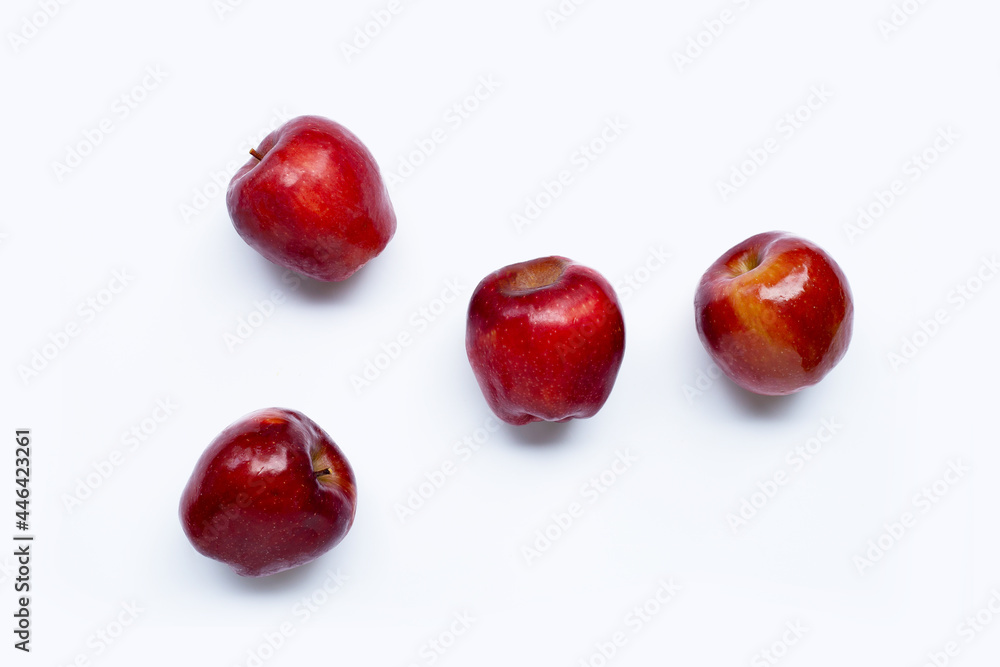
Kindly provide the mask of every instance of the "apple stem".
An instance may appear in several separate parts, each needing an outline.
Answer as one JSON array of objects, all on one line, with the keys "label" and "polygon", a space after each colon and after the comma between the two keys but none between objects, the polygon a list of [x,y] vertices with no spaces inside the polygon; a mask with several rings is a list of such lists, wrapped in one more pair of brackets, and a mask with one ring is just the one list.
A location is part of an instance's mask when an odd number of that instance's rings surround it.
[{"label": "apple stem", "polygon": [[326,468],[326,469],[315,471],[314,475],[316,479],[317,478],[325,475],[329,475],[333,473],[333,472],[332,468]]},{"label": "apple stem", "polygon": [[263,156],[259,154],[256,150],[252,148],[249,152],[255,158],[259,160],[263,160]]}]

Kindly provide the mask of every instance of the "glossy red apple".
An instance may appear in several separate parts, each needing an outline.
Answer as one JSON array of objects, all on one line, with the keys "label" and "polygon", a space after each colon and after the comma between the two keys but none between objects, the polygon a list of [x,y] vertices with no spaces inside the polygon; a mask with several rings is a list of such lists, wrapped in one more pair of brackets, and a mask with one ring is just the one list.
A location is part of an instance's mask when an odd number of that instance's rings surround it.
[{"label": "glossy red apple", "polygon": [[358,138],[338,123],[318,116],[300,116],[289,121],[268,135],[252,153],[252,157],[234,176],[227,191],[227,207],[236,230],[247,243],[270,261],[321,281],[342,281],[383,251],[395,232],[396,218],[375,160]]},{"label": "glossy red apple", "polygon": [[340,542],[353,524],[356,506],[356,486],[353,471],[339,448],[315,422],[299,412],[272,407],[250,413],[224,429],[203,452],[182,494],[179,513],[183,529],[198,552],[228,564],[241,576],[260,576],[273,574],[314,560]]},{"label": "glossy red apple", "polygon": [[547,257],[504,267],[483,279],[473,293],[468,311],[466,347],[471,366],[489,406],[501,420],[517,426],[535,421],[560,421],[594,416],[608,399],[623,359],[625,339],[624,324],[618,299],[611,285],[598,272],[562,257]]},{"label": "glossy red apple", "polygon": [[846,277],[836,262],[823,250],[811,242],[784,232],[768,232],[753,236],[727,251],[703,275],[695,296],[696,330],[711,357],[725,374],[744,389],[763,395],[786,395],[819,382],[844,356],[851,338],[854,314],[852,296]]}]

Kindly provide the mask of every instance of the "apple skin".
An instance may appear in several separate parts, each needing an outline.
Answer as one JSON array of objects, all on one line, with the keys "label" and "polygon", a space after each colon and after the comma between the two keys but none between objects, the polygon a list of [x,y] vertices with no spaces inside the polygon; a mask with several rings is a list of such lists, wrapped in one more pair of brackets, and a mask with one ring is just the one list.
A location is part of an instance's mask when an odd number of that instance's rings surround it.
[{"label": "apple skin", "polygon": [[395,232],[396,218],[385,186],[374,158],[358,138],[338,123],[318,116],[300,116],[289,121],[266,136],[255,151],[262,158],[253,157],[237,171],[229,185],[226,199],[228,211],[237,232],[252,247],[270,261],[321,281],[343,281],[383,251]]},{"label": "apple skin", "polygon": [[696,326],[700,339],[714,361],[727,376],[744,389],[762,395],[787,395],[817,383],[844,357],[852,335],[854,310],[852,296],[847,279],[838,264],[824,251],[813,243],[785,232],[773,231],[752,236],[724,253],[702,276],[694,299]]},{"label": "apple skin", "polygon": [[318,425],[300,412],[279,408],[269,408],[250,413],[227,427],[213,440],[198,461],[181,497],[179,515],[184,532],[199,553],[230,565],[239,575],[253,577],[269,575],[310,562],[337,545],[352,527],[356,509],[356,486],[354,473],[340,449]]},{"label": "apple skin", "polygon": [[565,258],[553,256],[510,265],[490,274],[479,283],[471,298],[467,320],[466,349],[470,364],[489,406],[498,417],[509,424],[520,425],[536,421],[562,421],[593,416],[604,405],[614,385],[624,355],[625,331],[619,301],[611,285],[597,272]]}]

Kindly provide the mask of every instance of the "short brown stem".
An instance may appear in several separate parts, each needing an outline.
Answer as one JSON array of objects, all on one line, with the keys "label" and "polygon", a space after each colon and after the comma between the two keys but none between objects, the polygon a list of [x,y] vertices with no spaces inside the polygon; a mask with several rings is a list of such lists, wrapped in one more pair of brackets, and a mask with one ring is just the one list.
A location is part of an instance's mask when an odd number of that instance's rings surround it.
[{"label": "short brown stem", "polygon": [[255,158],[259,160],[263,160],[263,156],[258,153],[255,149],[250,149],[250,154]]},{"label": "short brown stem", "polygon": [[325,475],[329,475],[333,473],[333,472],[332,468],[326,468],[326,469],[315,471],[314,475],[316,479],[317,478]]}]

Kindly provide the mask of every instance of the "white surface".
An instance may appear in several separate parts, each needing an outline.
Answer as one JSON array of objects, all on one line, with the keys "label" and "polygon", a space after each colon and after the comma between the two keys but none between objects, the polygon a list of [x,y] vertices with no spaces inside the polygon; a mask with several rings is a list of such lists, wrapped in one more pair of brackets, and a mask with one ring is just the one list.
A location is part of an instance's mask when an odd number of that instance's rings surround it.
[{"label": "white surface", "polygon": [[[220,18],[211,0],[178,3],[68,3],[15,53],[7,35],[1,57],[5,123],[0,268],[8,296],[4,332],[0,539],[14,534],[13,430],[32,428],[33,653],[12,650],[12,550],[0,549],[4,664],[44,664],[245,665],[283,623],[294,632],[263,665],[296,665],[313,660],[349,665],[601,665],[597,646],[621,631],[628,641],[607,664],[765,665],[759,652],[783,640],[788,622],[808,628],[780,665],[920,665],[955,640],[953,665],[994,665],[1000,652],[1000,617],[970,635],[959,626],[1000,590],[1000,463],[995,430],[999,279],[960,307],[953,291],[998,252],[998,4],[984,0],[927,3],[886,40],[877,25],[894,11],[890,0],[806,3],[789,0],[667,3],[592,0],[552,30],[544,14],[559,2],[401,2],[391,23],[350,63],[339,46],[388,2],[243,2]],[[627,326],[627,355],[615,389],[599,416],[563,427],[502,428],[467,462],[452,449],[491,416],[464,357],[464,311],[474,283],[499,266],[547,254],[566,254],[623,285],[625,275],[647,280],[622,298]],[[201,450],[224,426],[253,409],[274,405],[299,409],[318,421],[346,451],[360,481],[358,520],[344,544],[313,564],[266,580],[242,580],[190,548],[175,517],[180,492]],[[384,254],[344,285],[292,284],[236,237],[211,175],[241,163],[269,123],[306,112],[333,117],[363,138],[387,174],[440,127],[446,140],[392,193],[399,230]],[[710,362],[696,337],[692,313],[693,287],[708,264],[738,240],[770,228],[791,230],[827,248],[849,275],[856,301],[855,337],[844,361],[821,385],[783,400],[757,399],[722,379],[686,398]],[[726,517],[778,471],[792,471],[785,454],[817,434],[825,418],[843,427],[738,533]],[[843,227],[897,177],[907,188],[885,215],[851,243]],[[585,512],[540,558],[528,565],[520,549],[573,501]],[[394,506],[448,459],[459,468],[412,518],[401,524]],[[574,182],[520,234],[510,217],[564,169]],[[778,151],[726,202],[716,183],[771,137]],[[402,331],[415,341],[359,396],[350,380]],[[679,72],[673,57],[725,8],[734,20],[692,65]],[[940,309],[948,319],[908,365],[893,370],[888,356]],[[285,300],[245,343],[230,352],[223,338],[277,289]],[[81,329],[37,377],[23,383],[16,370],[71,322]],[[863,574],[853,560],[908,510],[917,522]],[[61,182],[52,166],[106,118],[113,131]],[[618,450],[639,458],[595,504],[580,487],[612,463]],[[932,145],[940,128],[952,128],[959,138],[918,181],[905,168],[911,156]],[[581,172],[577,147],[599,135],[609,118],[627,126],[602,156]],[[122,463],[72,512],[63,500],[117,449]],[[970,468],[926,513],[912,498],[946,473],[952,460]],[[641,628],[627,615],[671,578],[682,590]],[[165,398],[179,406],[134,450],[121,440]],[[778,123],[808,100],[814,86],[833,93],[790,138]],[[350,579],[307,619],[295,605],[338,571]],[[441,295],[456,280],[462,295],[424,330],[411,318]],[[481,76],[500,83],[461,124],[449,109],[476,91]],[[114,622],[125,603],[142,607],[137,619],[108,647],[95,634]],[[463,612],[475,621],[442,656],[427,647]],[[78,304],[101,295],[118,270],[130,281],[93,319]],[[16,32],[40,4],[10,0],[0,26]],[[126,116],[120,97],[142,83],[148,67],[162,72]],[[671,253],[666,266],[644,274],[651,247]],[[203,208],[185,222],[182,206]]]}]

